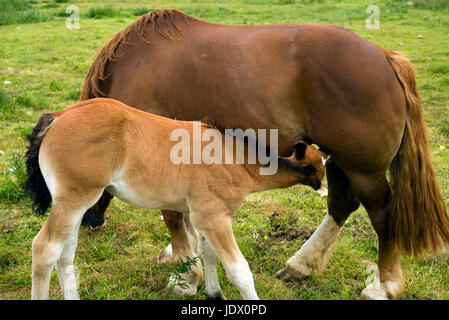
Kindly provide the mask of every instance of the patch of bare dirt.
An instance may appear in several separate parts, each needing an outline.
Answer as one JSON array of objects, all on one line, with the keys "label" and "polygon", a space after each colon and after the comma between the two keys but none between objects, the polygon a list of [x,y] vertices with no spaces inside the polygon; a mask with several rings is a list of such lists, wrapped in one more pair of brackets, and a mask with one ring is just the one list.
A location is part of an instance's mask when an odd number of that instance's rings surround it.
[{"label": "patch of bare dirt", "polygon": [[278,213],[274,212],[269,217],[273,230],[268,233],[268,236],[284,243],[288,243],[297,239],[302,239],[306,240],[312,235],[314,230],[306,226],[297,226],[298,223],[296,218],[294,216],[290,216],[284,219],[280,218]]}]

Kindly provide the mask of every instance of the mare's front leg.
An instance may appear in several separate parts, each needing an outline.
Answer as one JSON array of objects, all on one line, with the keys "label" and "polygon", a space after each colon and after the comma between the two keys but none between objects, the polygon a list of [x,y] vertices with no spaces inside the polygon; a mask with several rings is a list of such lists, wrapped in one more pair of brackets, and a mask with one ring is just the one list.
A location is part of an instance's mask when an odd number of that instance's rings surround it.
[{"label": "mare's front leg", "polygon": [[[189,216],[175,211],[163,210],[161,212],[164,218],[164,220],[169,230],[171,238],[171,243],[158,258],[159,261],[165,262],[172,261],[175,265],[182,261],[186,261],[188,257],[193,258],[198,256],[199,238],[197,233],[191,225]],[[198,259],[195,265],[192,266],[190,271],[182,274],[186,287],[173,284],[172,278],[169,285],[174,285],[174,292],[177,296],[181,297],[186,295],[193,296],[197,293],[197,288],[203,279],[203,268],[200,260]]]},{"label": "mare's front leg", "polygon": [[328,184],[328,213],[318,228],[297,253],[288,260],[285,268],[277,272],[277,277],[286,280],[300,280],[308,277],[312,275],[321,273],[325,266],[336,245],[341,228],[349,215],[359,207],[360,203],[355,194],[348,179],[341,169],[332,161],[327,164],[326,173]]}]

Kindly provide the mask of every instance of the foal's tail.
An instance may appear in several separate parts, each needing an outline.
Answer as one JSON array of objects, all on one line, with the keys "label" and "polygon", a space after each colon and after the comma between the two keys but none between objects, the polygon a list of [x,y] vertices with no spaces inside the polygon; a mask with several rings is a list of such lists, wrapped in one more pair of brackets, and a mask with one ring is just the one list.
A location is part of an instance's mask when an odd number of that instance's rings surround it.
[{"label": "foal's tail", "polygon": [[440,189],[431,162],[425,122],[421,112],[420,99],[416,84],[414,71],[411,64],[406,57],[397,52],[387,52],[386,56],[403,88],[407,104],[407,120],[401,146],[390,167],[392,195],[390,206],[389,228],[390,238],[396,250],[404,254],[417,256],[441,252],[449,242],[449,221]]},{"label": "foal's tail", "polygon": [[27,175],[28,177],[25,184],[25,190],[33,201],[32,210],[40,215],[44,214],[48,208],[52,200],[51,195],[45,182],[44,178],[40,169],[38,159],[40,147],[45,135],[55,119],[53,115],[49,113],[42,115],[33,129],[32,134],[27,137],[30,143],[25,156],[26,158]]}]

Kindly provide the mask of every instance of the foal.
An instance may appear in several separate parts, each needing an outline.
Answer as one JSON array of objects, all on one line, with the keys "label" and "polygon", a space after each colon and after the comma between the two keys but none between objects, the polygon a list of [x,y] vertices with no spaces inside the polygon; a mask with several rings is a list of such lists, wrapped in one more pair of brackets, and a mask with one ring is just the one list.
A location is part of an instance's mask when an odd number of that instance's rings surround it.
[{"label": "foal", "polygon": [[[325,171],[325,154],[312,146],[298,141],[294,146],[292,155],[287,158],[277,158],[279,168],[274,175],[259,175],[259,169],[265,166],[258,161],[254,164],[207,164],[174,164],[170,155],[175,143],[170,138],[174,129],[182,129],[192,134],[193,129],[192,122],[178,121],[149,114],[127,106],[118,101],[110,99],[94,99],[79,103],[62,111],[42,115],[34,128],[27,157],[28,180],[26,186],[36,205],[38,213],[44,213],[52,200],[53,206],[46,222],[32,242],[32,299],[48,299],[51,270],[56,266],[64,299],[79,299],[73,264],[77,244],[78,231],[84,212],[95,204],[106,189],[122,201],[150,209],[170,209],[188,214],[192,224],[204,239],[203,249],[207,283],[217,283],[215,266],[217,257],[221,260],[231,282],[236,285],[244,299],[258,299],[251,271],[236,242],[232,231],[231,216],[237,210],[248,193],[270,189],[287,187],[301,182],[318,190]],[[207,285],[207,296],[221,296],[216,286]],[[210,129],[210,125],[200,124],[201,132]],[[225,146],[226,135],[221,135],[221,144]],[[223,147],[224,153],[229,152]]]}]

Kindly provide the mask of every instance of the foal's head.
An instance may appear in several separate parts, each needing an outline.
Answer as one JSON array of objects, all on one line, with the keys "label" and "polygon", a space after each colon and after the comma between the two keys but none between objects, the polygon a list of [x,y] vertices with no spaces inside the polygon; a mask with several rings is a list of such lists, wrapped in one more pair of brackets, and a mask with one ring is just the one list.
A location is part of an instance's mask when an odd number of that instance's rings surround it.
[{"label": "foal's head", "polygon": [[293,147],[293,151],[292,156],[280,158],[280,162],[285,166],[298,174],[299,183],[310,186],[316,190],[321,188],[321,181],[324,176],[326,162],[330,156],[324,152],[302,141],[297,141]]}]

